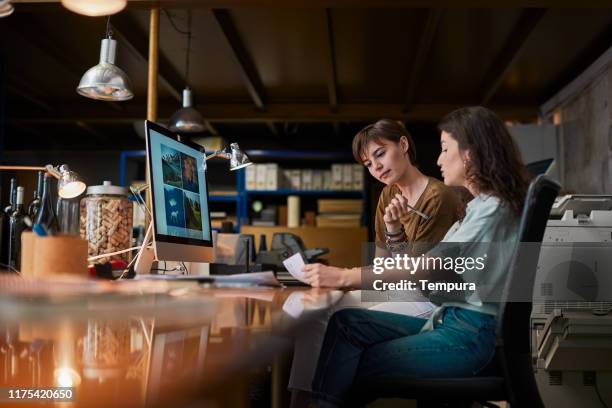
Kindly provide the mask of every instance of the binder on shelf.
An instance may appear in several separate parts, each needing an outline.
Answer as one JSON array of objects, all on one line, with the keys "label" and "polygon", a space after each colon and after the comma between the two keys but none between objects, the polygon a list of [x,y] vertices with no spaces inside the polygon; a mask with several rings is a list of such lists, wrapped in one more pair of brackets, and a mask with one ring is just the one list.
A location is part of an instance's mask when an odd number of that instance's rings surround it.
[{"label": "binder on shelf", "polygon": [[291,169],[290,184],[290,188],[294,190],[300,190],[301,188],[301,171],[298,169],[293,169],[292,171]]},{"label": "binder on shelf", "polygon": [[292,188],[291,181],[291,174],[292,170],[288,169],[282,169],[282,180],[281,184],[283,189],[290,189]]},{"label": "binder on shelf", "polygon": [[342,189],[345,190],[352,190],[353,188],[353,165],[351,164],[346,164],[342,165]]},{"label": "binder on shelf", "polygon": [[359,191],[363,190],[364,186],[364,169],[362,165],[358,164],[353,164],[353,190]]},{"label": "binder on shelf", "polygon": [[304,190],[313,190],[313,170],[311,169],[302,169],[302,184],[301,188]]},{"label": "binder on shelf", "polygon": [[278,164],[274,163],[267,163],[266,166],[266,181],[265,190],[277,190],[279,187],[279,169]]},{"label": "binder on shelf", "polygon": [[323,170],[315,169],[312,173],[312,189],[315,190],[321,190],[324,188],[323,185]]},{"label": "binder on shelf", "polygon": [[323,190],[331,190],[333,189],[332,172],[331,170],[326,170],[324,171],[323,172]]},{"label": "binder on shelf", "polygon": [[332,164],[331,167],[331,189],[336,190],[342,190],[343,188],[343,165],[341,164]]},{"label": "binder on shelf", "polygon": [[256,164],[256,190],[265,190],[266,186],[266,171],[267,169],[266,164]]},{"label": "binder on shelf", "polygon": [[249,190],[255,190],[256,188],[256,171],[258,164],[254,164],[250,166],[247,166],[245,170],[246,172],[245,177],[246,185],[246,189]]}]

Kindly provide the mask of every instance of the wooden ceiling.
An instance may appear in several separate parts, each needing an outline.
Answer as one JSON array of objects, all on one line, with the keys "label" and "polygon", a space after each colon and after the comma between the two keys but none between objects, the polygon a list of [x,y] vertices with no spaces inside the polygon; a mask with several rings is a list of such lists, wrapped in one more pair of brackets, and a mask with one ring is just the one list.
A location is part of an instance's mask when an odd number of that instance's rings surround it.
[{"label": "wooden ceiling", "polygon": [[106,19],[85,17],[67,11],[56,1],[14,1],[16,12],[12,16],[0,20],[0,37],[4,116],[3,148],[10,150],[103,148],[121,150],[141,147],[144,143],[135,130],[146,115],[146,99],[149,7],[160,4],[159,116],[163,122],[179,107],[181,91],[184,85],[186,38],[171,25],[170,17],[179,30],[186,31],[187,9],[192,11],[193,33],[189,86],[193,89],[197,109],[206,117],[209,133],[218,133],[253,147],[289,145],[300,139],[305,145],[333,141],[345,146],[359,126],[384,116],[413,122],[434,124],[446,113],[459,106],[477,104],[489,105],[507,120],[530,121],[537,119],[538,107],[612,45],[612,10],[609,2],[591,1],[573,2],[583,9],[558,1],[532,1],[529,8],[517,1],[495,2],[505,8],[482,8],[488,1],[364,1],[299,1],[130,1],[127,9],[111,18],[114,36],[118,41],[117,63],[131,78],[136,98],[122,103],[91,101],[74,92],[81,75],[97,62]]}]

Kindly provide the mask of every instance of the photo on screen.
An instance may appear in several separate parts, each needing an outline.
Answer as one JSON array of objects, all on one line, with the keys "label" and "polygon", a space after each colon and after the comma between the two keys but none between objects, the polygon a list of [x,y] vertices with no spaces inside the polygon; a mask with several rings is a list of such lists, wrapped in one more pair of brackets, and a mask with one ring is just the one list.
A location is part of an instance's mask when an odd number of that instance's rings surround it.
[{"label": "photo on screen", "polygon": [[164,193],[166,217],[166,222],[168,226],[185,227],[185,216],[183,195],[183,191],[166,185],[164,188]]},{"label": "photo on screen", "polygon": [[198,194],[194,194],[186,191],[184,193],[184,210],[186,223],[186,227],[193,230],[202,230],[202,219],[200,203],[200,197]]},{"label": "photo on screen", "polygon": [[162,161],[163,183],[173,186],[181,188],[183,187],[181,179],[181,155],[178,151],[163,144],[161,144],[161,157]]},{"label": "photo on screen", "polygon": [[183,153],[181,153],[182,172],[182,176],[183,188],[190,191],[197,193],[199,192],[198,180],[197,165],[196,159],[193,157]]}]

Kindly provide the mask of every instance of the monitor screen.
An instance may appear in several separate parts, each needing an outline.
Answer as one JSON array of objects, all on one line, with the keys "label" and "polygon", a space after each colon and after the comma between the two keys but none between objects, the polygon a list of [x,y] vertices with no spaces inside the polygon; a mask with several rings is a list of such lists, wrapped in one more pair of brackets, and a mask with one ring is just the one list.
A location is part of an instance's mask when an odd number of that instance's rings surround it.
[{"label": "monitor screen", "polygon": [[209,215],[208,194],[205,166],[204,153],[182,142],[176,141],[176,135],[161,126],[147,121],[147,150],[149,165],[154,227],[156,241],[195,245],[212,246],[211,228]]}]

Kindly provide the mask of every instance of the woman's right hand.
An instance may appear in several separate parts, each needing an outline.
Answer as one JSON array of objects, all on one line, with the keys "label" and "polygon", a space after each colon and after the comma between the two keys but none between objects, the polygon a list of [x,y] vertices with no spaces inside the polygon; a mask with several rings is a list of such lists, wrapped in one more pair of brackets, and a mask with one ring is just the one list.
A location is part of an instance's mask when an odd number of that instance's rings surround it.
[{"label": "woman's right hand", "polygon": [[387,232],[392,234],[397,232],[401,230],[402,225],[400,219],[403,215],[408,213],[409,211],[407,207],[407,201],[405,197],[398,193],[385,208],[385,212],[383,218]]}]

